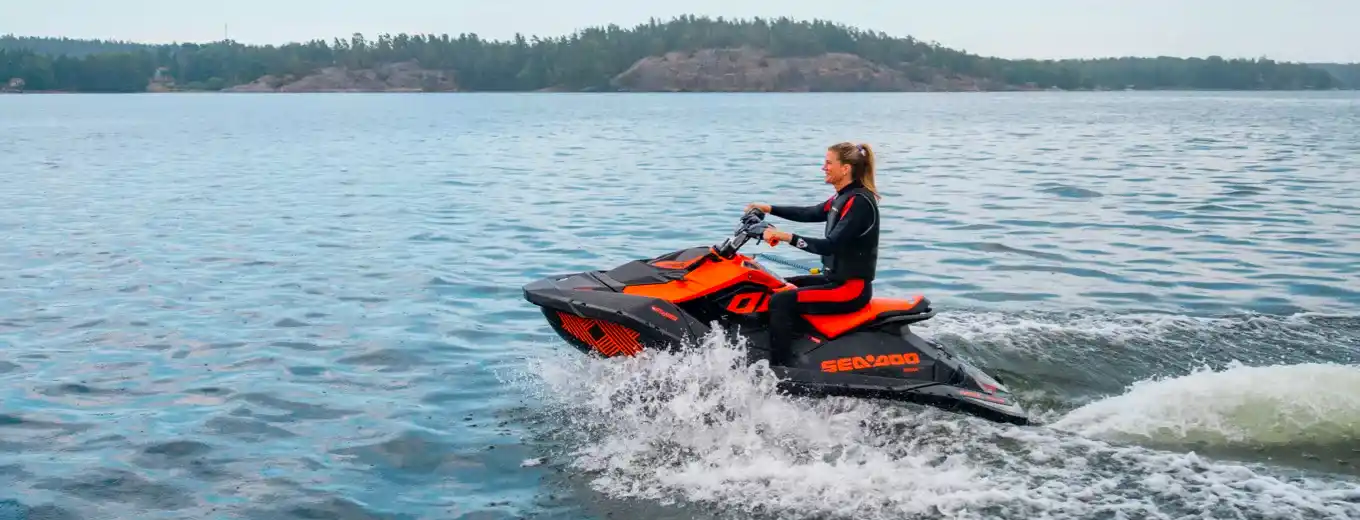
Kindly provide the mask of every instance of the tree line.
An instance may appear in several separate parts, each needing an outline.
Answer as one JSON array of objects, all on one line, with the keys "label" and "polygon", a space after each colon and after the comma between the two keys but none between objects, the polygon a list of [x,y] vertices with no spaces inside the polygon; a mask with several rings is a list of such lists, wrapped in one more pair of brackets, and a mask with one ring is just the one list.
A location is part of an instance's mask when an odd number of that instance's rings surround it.
[{"label": "tree line", "polygon": [[232,41],[152,45],[127,42],[0,36],[0,87],[9,78],[23,79],[26,89],[92,92],[132,92],[146,90],[149,80],[161,67],[179,86],[194,90],[214,90],[249,82],[266,75],[300,77],[327,66],[365,68],[384,63],[415,61],[425,68],[453,71],[461,89],[479,91],[521,91],[547,88],[608,89],[610,80],[644,57],[679,51],[747,46],[762,49],[775,57],[812,56],[830,52],[848,53],[916,76],[942,74],[986,79],[1015,86],[1070,89],[1328,89],[1346,86],[1325,70],[1303,64],[1278,62],[1269,59],[1177,58],[1119,58],[1088,60],[1010,60],[980,56],[907,37],[896,37],[821,20],[797,21],[788,18],[737,20],[682,15],[666,22],[654,19],[629,29],[613,25],[587,28],[566,36],[542,38],[517,35],[509,40],[485,40],[474,34],[383,34],[372,40],[358,32],[347,39],[317,40],[279,45],[247,45]]}]

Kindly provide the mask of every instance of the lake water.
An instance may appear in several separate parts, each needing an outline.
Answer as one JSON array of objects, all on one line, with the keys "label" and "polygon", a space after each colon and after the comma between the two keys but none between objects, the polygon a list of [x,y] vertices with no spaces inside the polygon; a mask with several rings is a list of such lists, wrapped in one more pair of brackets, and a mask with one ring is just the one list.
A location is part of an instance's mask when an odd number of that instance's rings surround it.
[{"label": "lake water", "polygon": [[[797,95],[68,95],[0,97],[0,500],[0,519],[515,518],[1360,518],[1360,134],[1360,97],[1353,93],[1029,93],[1025,94]],[[736,367],[740,344],[714,337],[698,353],[591,362],[556,338],[519,289],[540,275],[602,267],[725,238],[746,202],[814,203],[829,195],[819,170],[825,146],[849,138],[877,146],[885,223],[877,295],[925,293],[941,313],[917,329],[1006,377],[1043,424],[1016,428],[915,406],[856,400],[796,400],[774,393],[766,371]],[[750,250],[810,264],[811,255],[760,246]]]}]

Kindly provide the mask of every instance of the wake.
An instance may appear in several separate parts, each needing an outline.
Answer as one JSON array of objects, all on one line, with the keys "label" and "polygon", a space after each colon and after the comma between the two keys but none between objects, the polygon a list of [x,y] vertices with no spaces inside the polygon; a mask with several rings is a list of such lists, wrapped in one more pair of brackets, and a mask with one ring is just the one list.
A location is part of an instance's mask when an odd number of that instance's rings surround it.
[{"label": "wake", "polygon": [[1134,444],[1288,444],[1352,445],[1360,432],[1360,409],[1343,398],[1360,389],[1360,368],[1332,363],[1229,368],[1143,382],[1054,417],[1047,426],[1016,427],[915,405],[840,398],[795,399],[777,391],[776,379],[763,362],[747,366],[744,346],[717,333],[678,353],[651,352],[629,359],[596,360],[562,347],[533,360],[518,384],[544,404],[541,411],[563,439],[554,457],[609,497],[655,500],[662,503],[703,504],[748,514],[788,517],[886,518],[949,516],[953,518],[1021,517],[1088,518],[1095,516],[1166,518],[1204,514],[1346,519],[1360,515],[1360,485],[1352,478],[1256,464],[1209,460],[1192,451],[1173,451]]}]

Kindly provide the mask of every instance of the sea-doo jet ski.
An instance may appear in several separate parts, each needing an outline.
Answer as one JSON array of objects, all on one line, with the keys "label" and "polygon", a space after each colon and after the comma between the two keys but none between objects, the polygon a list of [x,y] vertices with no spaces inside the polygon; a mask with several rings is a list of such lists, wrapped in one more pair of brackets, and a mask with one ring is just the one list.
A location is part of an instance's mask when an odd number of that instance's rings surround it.
[{"label": "sea-doo jet ski", "polygon": [[[751,362],[768,358],[767,311],[771,294],[795,287],[739,250],[751,239],[759,240],[768,224],[759,208],[745,212],[735,233],[716,246],[681,249],[655,258],[634,260],[614,268],[546,277],[523,286],[525,300],[540,307],[552,329],[575,348],[607,357],[637,355],[645,349],[676,349],[691,345],[711,331],[710,325],[746,338]],[[906,299],[874,298],[863,310],[841,315],[805,315],[791,347],[794,361],[788,366],[772,366],[783,390],[807,394],[864,396],[910,401],[971,414],[999,422],[1029,424],[1029,417],[1004,385],[946,349],[913,333],[909,326],[935,316],[929,300],[922,295]]]}]

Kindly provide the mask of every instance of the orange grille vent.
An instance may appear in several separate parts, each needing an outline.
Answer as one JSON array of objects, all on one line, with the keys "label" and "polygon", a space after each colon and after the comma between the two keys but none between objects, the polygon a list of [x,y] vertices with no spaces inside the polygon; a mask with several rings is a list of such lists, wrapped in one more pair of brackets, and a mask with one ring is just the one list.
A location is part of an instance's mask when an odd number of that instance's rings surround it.
[{"label": "orange grille vent", "polygon": [[641,352],[642,346],[638,340],[641,335],[637,332],[614,322],[585,318],[562,312],[558,312],[562,322],[563,329],[590,346],[595,350],[607,357],[611,357],[621,354],[632,356]]}]

